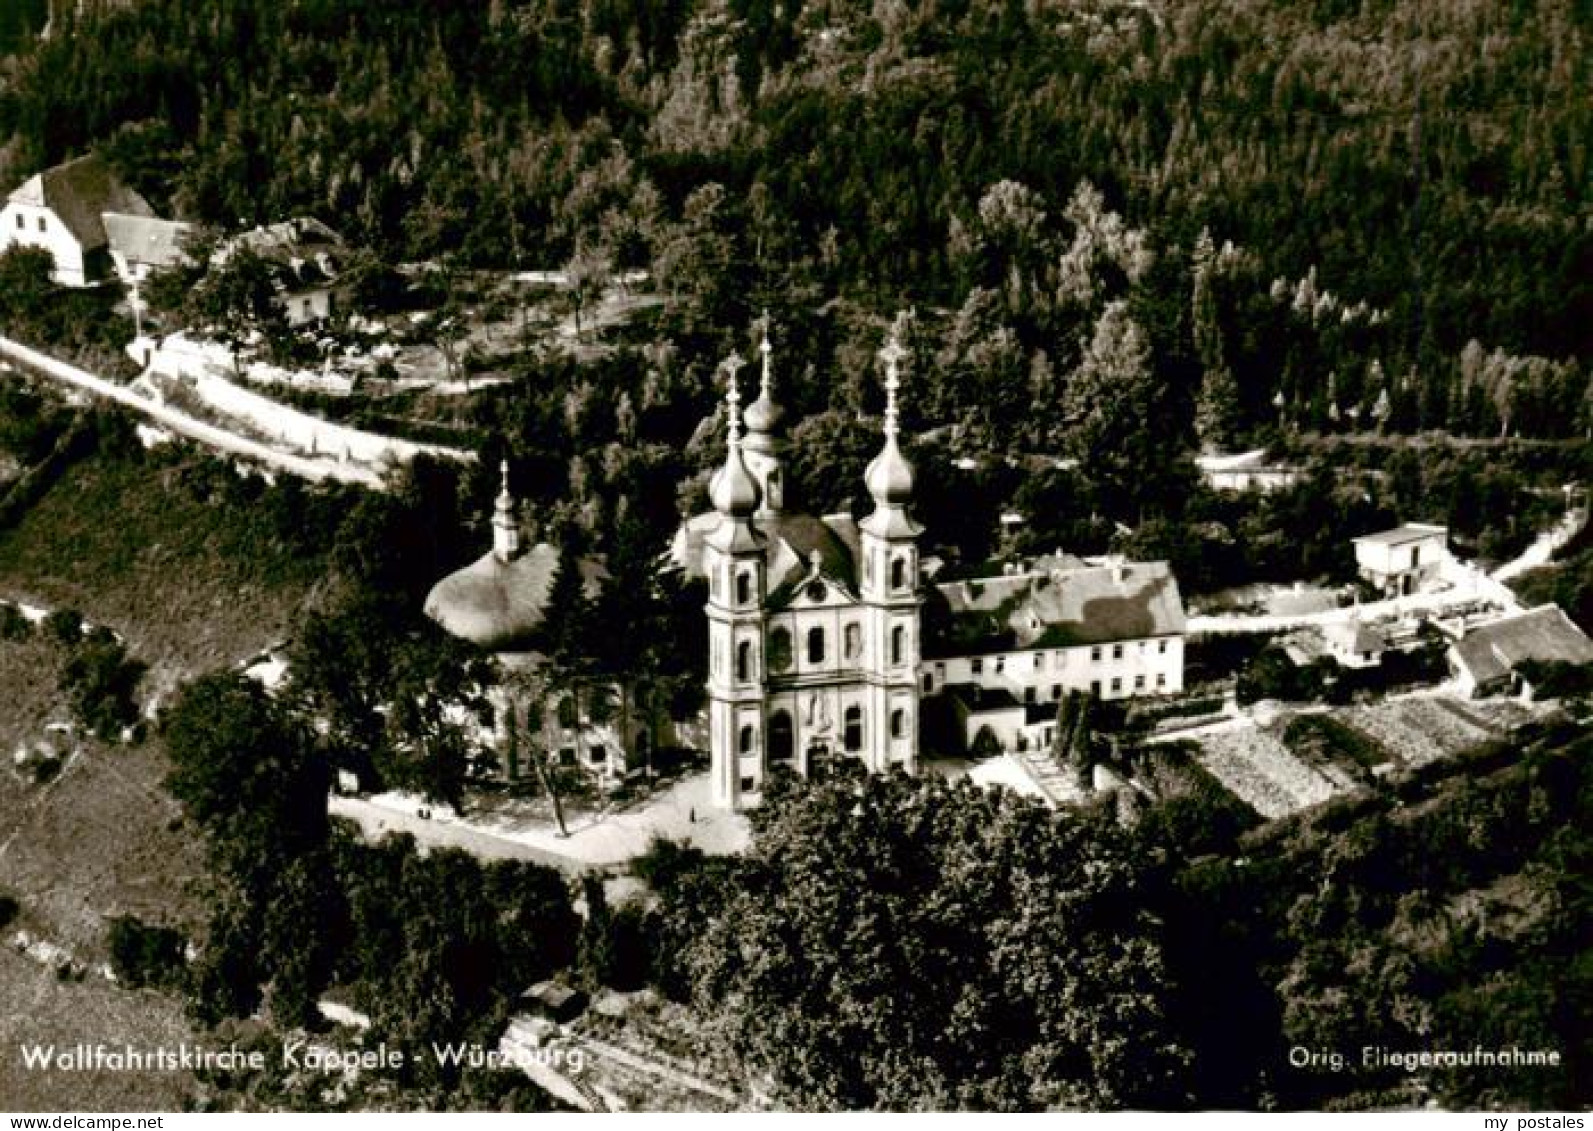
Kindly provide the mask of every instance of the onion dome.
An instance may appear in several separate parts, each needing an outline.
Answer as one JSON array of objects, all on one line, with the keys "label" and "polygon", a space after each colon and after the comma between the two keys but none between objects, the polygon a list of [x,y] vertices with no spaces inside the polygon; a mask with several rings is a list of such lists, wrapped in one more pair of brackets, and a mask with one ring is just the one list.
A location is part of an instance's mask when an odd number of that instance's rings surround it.
[{"label": "onion dome", "polygon": [[897,396],[899,385],[898,364],[906,352],[894,335],[880,355],[886,363],[887,372],[885,384],[887,399],[885,414],[885,444],[881,451],[869,465],[865,474],[865,485],[876,503],[882,507],[902,507],[911,501],[914,488],[914,473],[910,463],[901,451],[898,441],[899,419]]},{"label": "onion dome", "polygon": [[726,462],[715,475],[710,485],[710,495],[714,506],[721,514],[738,519],[751,519],[762,502],[762,494],[756,479],[748,468],[742,453],[739,395],[736,373],[744,363],[739,356],[733,354],[724,364],[728,377],[727,402],[728,424],[728,445]]},{"label": "onion dome", "polygon": [[761,384],[759,397],[746,409],[745,421],[748,431],[747,446],[756,450],[768,450],[779,437],[787,416],[785,408],[775,399],[771,361],[772,349],[768,335],[768,321],[766,313],[763,320],[763,334],[759,349],[761,356]]}]

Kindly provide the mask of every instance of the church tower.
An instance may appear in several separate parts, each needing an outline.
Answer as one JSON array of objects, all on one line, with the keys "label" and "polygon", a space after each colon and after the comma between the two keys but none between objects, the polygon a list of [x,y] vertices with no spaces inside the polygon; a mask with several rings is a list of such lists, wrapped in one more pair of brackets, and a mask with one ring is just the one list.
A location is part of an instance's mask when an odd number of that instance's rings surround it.
[{"label": "church tower", "polygon": [[782,511],[784,500],[783,491],[786,411],[776,398],[771,363],[772,348],[769,338],[769,319],[766,311],[762,319],[762,334],[759,350],[761,357],[761,385],[759,397],[746,409],[745,420],[748,433],[745,444],[745,460],[762,491],[762,504],[758,512],[759,519],[776,516]]},{"label": "church tower", "polygon": [[723,363],[727,378],[728,445],[725,464],[713,477],[709,493],[719,521],[704,539],[703,565],[709,581],[708,617],[710,642],[709,699],[712,795],[714,804],[735,809],[755,804],[762,783],[765,740],[764,709],[763,607],[766,587],[765,537],[752,522],[763,503],[763,492],[743,453],[737,374],[745,362],[734,353]]},{"label": "church tower", "polygon": [[501,484],[492,520],[493,540],[493,553],[498,561],[506,563],[518,557],[521,549],[520,532],[514,513],[515,502],[509,488],[508,463],[505,459],[500,466]]},{"label": "church tower", "polygon": [[864,482],[874,502],[873,512],[860,523],[861,597],[865,610],[866,658],[870,721],[867,747],[869,768],[877,773],[896,765],[911,773],[916,773],[919,729],[918,672],[920,653],[920,615],[918,538],[924,529],[908,514],[914,488],[914,471],[898,445],[900,364],[907,354],[895,329],[879,355],[885,366],[884,447],[867,468]]}]

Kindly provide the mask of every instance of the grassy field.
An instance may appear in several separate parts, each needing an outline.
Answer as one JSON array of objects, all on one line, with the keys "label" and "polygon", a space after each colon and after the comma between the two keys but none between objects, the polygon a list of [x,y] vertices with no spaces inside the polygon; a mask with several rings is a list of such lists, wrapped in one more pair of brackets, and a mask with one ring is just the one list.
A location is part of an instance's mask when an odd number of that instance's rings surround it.
[{"label": "grassy field", "polygon": [[[157,736],[134,747],[79,741],[56,778],[42,784],[12,770],[12,751],[43,736],[45,723],[71,717],[57,686],[63,659],[60,647],[38,632],[23,641],[0,640],[0,890],[18,899],[21,916],[0,937],[0,1047],[0,1109],[126,1110],[171,1108],[193,1092],[194,1081],[182,1073],[60,1073],[29,1070],[19,1063],[19,1043],[101,1043],[148,1048],[196,1041],[176,998],[118,987],[92,972],[82,981],[66,981],[8,944],[20,929],[65,948],[92,970],[105,961],[107,921],[124,913],[194,932],[201,915],[193,885],[204,873],[201,844],[161,785],[167,764]],[[130,452],[101,451],[75,463],[17,523],[0,531],[0,597],[52,608],[70,607],[121,634],[133,655],[151,666],[139,696],[146,703],[194,674],[235,663],[285,636],[293,616],[321,574],[324,562],[275,534],[272,515],[250,501],[260,493],[193,453],[151,460]]]},{"label": "grassy field", "polygon": [[58,483],[10,529],[0,531],[0,595],[51,608],[70,607],[124,635],[131,652],[151,667],[150,686],[164,690],[180,677],[237,662],[284,636],[294,613],[323,571],[323,561],[279,536],[253,505],[247,485],[222,482],[208,459],[185,463],[100,453],[71,465]]},{"label": "grassy field", "polygon": [[126,1111],[179,1109],[197,1086],[188,1073],[88,1071],[66,1072],[28,1068],[21,1060],[19,1045],[40,1044],[68,1048],[78,1043],[103,1044],[116,1051],[129,1044],[135,1049],[176,1048],[185,1041],[192,1047],[199,1041],[174,1000],[151,992],[125,990],[92,975],[79,982],[60,981],[52,971],[6,946],[0,947],[0,1107],[14,1111]]}]

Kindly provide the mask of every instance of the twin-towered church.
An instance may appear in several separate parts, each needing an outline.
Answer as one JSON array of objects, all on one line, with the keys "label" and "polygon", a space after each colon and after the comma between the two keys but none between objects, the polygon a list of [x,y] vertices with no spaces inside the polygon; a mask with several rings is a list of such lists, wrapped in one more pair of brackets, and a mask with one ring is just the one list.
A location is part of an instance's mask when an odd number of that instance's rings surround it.
[{"label": "twin-towered church", "polygon": [[711,481],[712,511],[689,519],[675,541],[674,556],[691,575],[707,579],[710,649],[707,678],[713,795],[716,804],[737,808],[756,806],[768,776],[782,766],[808,776],[841,759],[857,759],[872,772],[917,771],[924,712],[932,710],[951,747],[1020,750],[1050,745],[1058,701],[1066,688],[1093,693],[1105,699],[1182,690],[1184,614],[1177,584],[1166,564],[1081,559],[1059,554],[1010,568],[1000,576],[925,586],[921,580],[919,538],[925,529],[913,518],[914,472],[899,442],[899,367],[906,353],[894,336],[883,350],[886,398],[882,448],[864,473],[873,508],[860,522],[847,513],[813,517],[785,505],[786,415],[775,393],[769,341],[763,338],[761,392],[742,417],[736,377],[742,360],[728,360],[728,441],[725,461]]}]

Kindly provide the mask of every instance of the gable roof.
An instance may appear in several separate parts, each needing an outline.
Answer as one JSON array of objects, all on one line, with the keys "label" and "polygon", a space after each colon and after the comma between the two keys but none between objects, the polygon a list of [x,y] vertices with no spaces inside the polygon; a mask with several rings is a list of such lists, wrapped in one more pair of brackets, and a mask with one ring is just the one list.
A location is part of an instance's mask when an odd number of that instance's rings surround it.
[{"label": "gable roof", "polygon": [[[808,577],[816,557],[819,574],[857,593],[857,562],[860,556],[860,536],[856,521],[844,513],[821,517],[783,512],[770,516],[755,516],[751,524],[763,538],[769,607],[780,608],[791,598],[798,584]],[[713,510],[693,517],[681,526],[672,545],[671,556],[693,578],[704,577],[702,562],[703,541],[719,525],[723,517]]]},{"label": "gable roof", "polygon": [[194,225],[183,222],[107,211],[102,216],[110,251],[121,256],[130,263],[158,268],[171,266],[186,261],[188,257],[184,244]]},{"label": "gable roof", "polygon": [[1377,626],[1369,625],[1355,617],[1348,620],[1329,623],[1322,626],[1321,633],[1330,644],[1344,652],[1359,654],[1384,652],[1388,646],[1384,633]]},{"label": "gable roof", "polygon": [[1593,663],[1593,642],[1557,605],[1549,604],[1475,628],[1453,644],[1451,650],[1456,663],[1466,671],[1478,685],[1485,685],[1506,677],[1520,663],[1530,660],[1542,662]]},{"label": "gable roof", "polygon": [[9,195],[11,203],[49,209],[86,251],[106,246],[108,238],[102,215],[108,212],[141,217],[153,217],[155,212],[142,197],[120,181],[106,163],[95,154],[88,154],[35,175]]}]

